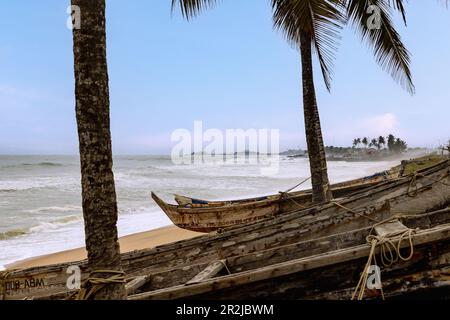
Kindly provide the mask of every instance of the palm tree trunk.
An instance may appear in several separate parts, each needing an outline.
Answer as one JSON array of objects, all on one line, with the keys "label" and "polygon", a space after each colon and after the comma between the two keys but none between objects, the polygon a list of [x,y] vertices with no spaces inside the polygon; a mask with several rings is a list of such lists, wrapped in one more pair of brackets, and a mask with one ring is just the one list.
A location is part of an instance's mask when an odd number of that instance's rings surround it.
[{"label": "palm tree trunk", "polygon": [[[105,11],[105,0],[72,0],[72,5],[78,6],[81,11],[81,28],[73,31],[74,60],[75,70],[76,115],[78,128],[80,159],[81,163],[82,203],[85,226],[85,238],[89,265],[91,271],[104,270],[114,270],[121,271],[120,251],[117,232],[117,219],[118,215],[114,180],[112,169],[112,154],[109,109],[109,92],[106,50]],[[126,297],[125,284],[108,284],[94,295],[93,299],[122,299]],[[96,274],[97,277],[107,277],[107,274]]]},{"label": "palm tree trunk", "polygon": [[313,202],[323,202],[332,200],[332,194],[329,185],[325,152],[320,123],[320,119],[317,104],[313,76],[311,45],[311,39],[308,33],[302,31],[301,38],[301,49],[303,93],[303,98],[304,116],[307,146],[310,164],[313,198]]}]

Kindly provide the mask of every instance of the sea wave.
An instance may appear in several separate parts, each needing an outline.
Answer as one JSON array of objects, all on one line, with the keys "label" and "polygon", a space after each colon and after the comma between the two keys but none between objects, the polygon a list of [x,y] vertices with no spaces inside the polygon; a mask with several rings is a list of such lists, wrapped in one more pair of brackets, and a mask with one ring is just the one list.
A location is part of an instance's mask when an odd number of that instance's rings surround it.
[{"label": "sea wave", "polygon": [[2,240],[6,240],[14,238],[25,235],[29,232],[29,229],[14,229],[16,230],[11,230],[4,232],[0,232],[0,241]]},{"label": "sea wave", "polygon": [[59,212],[79,211],[81,212],[81,206],[72,205],[68,205],[66,206],[61,206],[39,207],[40,208],[25,210],[25,211],[29,213],[36,213]]},{"label": "sea wave", "polygon": [[0,193],[8,193],[20,191],[29,191],[35,189],[54,189],[63,190],[78,191],[79,187],[79,181],[78,177],[74,176],[45,176],[35,177],[29,176],[31,177],[21,177],[18,179],[7,177],[8,180],[4,180],[0,179]]},{"label": "sea wave", "polygon": [[20,165],[25,166],[33,166],[50,167],[59,167],[64,166],[64,165],[60,163],[50,162],[41,162],[39,163],[23,163]]},{"label": "sea wave", "polygon": [[35,168],[44,167],[61,167],[65,166],[64,164],[56,162],[51,162],[43,161],[45,162],[31,163],[26,163],[12,164],[1,166],[2,169],[24,168],[37,167]]},{"label": "sea wave", "polygon": [[27,235],[33,233],[38,233],[57,229],[71,224],[76,223],[82,220],[82,215],[72,215],[47,222],[42,222],[35,226],[28,228],[24,228],[9,230],[4,232],[0,232],[0,240],[8,240],[19,237]]}]

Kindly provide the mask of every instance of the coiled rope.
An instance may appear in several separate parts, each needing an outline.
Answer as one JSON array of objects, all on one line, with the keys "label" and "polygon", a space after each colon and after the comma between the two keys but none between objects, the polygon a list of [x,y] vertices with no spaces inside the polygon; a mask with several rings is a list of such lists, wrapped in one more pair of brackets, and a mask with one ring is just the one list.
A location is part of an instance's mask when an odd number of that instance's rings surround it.
[{"label": "coiled rope", "polygon": [[[88,279],[84,283],[78,292],[72,297],[76,300],[87,300],[94,295],[100,290],[104,288],[107,285],[114,284],[118,284],[125,283],[125,275],[123,271],[111,270],[96,270],[91,272]],[[101,278],[93,275],[96,274],[113,274],[107,278]]]},{"label": "coiled rope", "polygon": [[[368,272],[373,260],[373,262],[376,267],[377,263],[375,254],[377,247],[380,247],[380,252],[381,262],[384,267],[390,267],[399,260],[406,261],[410,260],[414,254],[414,248],[412,239],[412,235],[416,230],[408,228],[407,229],[386,234],[382,236],[370,234],[366,237],[366,241],[371,247],[367,262],[356,287],[352,295],[352,300],[359,299],[357,300],[362,300],[364,295],[368,277],[369,276]],[[406,236],[408,236],[410,250],[410,254],[405,257],[400,253],[402,243]],[[401,215],[399,216],[395,216],[380,222],[372,226],[372,230],[378,225],[403,217],[408,217],[408,215]],[[381,287],[380,288],[383,301],[385,298],[381,282]],[[396,244],[393,240],[398,237],[398,241]]]}]

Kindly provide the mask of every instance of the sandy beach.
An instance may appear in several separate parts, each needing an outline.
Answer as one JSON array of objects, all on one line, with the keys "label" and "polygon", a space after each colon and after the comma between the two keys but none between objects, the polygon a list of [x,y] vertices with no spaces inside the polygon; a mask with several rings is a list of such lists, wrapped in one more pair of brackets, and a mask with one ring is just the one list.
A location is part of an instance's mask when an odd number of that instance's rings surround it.
[{"label": "sandy beach", "polygon": [[[174,226],[170,226],[145,232],[125,236],[119,239],[122,253],[154,247],[165,244],[191,238],[202,235],[203,234],[178,228]],[[7,270],[16,269],[21,269],[54,264],[76,261],[82,260],[87,258],[87,253],[84,247],[83,248],[79,248],[31,258],[13,263],[6,266]]]}]

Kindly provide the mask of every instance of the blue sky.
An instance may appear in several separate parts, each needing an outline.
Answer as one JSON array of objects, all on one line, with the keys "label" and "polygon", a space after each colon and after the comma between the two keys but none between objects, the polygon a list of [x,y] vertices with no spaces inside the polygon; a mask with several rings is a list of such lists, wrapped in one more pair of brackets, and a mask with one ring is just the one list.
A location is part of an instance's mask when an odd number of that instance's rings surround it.
[{"label": "blue sky", "polygon": [[[177,10],[172,16],[169,0],[150,1],[146,0],[109,0],[107,9],[108,53],[110,80],[113,145],[115,154],[168,154],[174,144],[170,140],[171,133],[178,128],[193,129],[194,120],[202,120],[205,128],[231,129],[268,128],[280,129],[282,149],[289,147],[305,147],[301,97],[299,53],[287,44],[280,33],[273,30],[269,0],[229,1],[187,23]],[[412,67],[417,93],[412,97],[377,66],[370,51],[349,28],[345,30],[335,66],[335,75],[331,94],[325,90],[320,74],[316,72],[317,93],[326,145],[349,146],[354,137],[393,133],[402,137],[412,146],[436,146],[449,138],[450,66],[450,12],[436,1],[411,1],[408,5],[408,28],[403,27],[396,18],[398,28],[412,55]],[[66,26],[68,0],[19,0],[0,2],[0,154],[74,154],[78,151],[74,106],[72,37]]]}]

